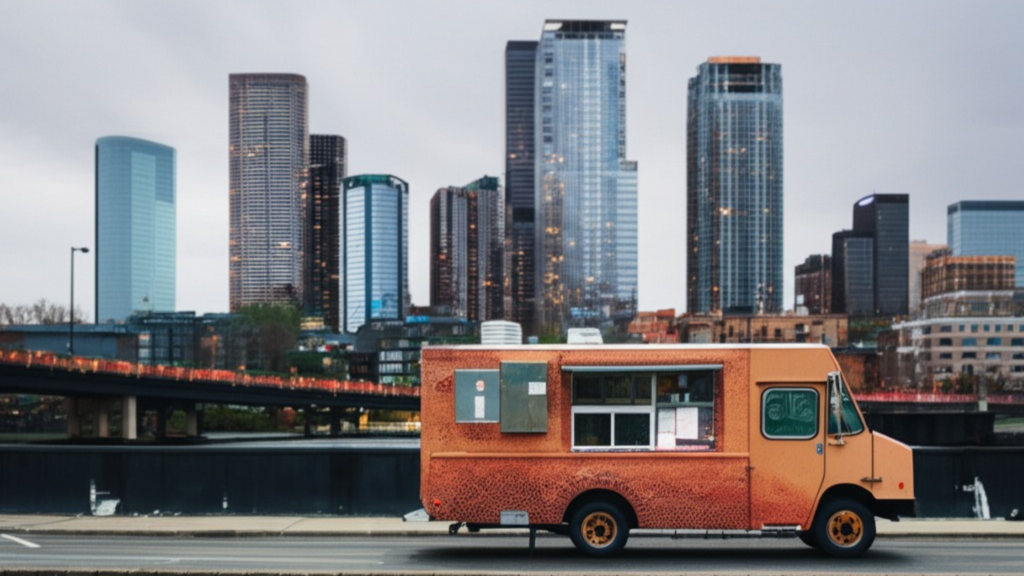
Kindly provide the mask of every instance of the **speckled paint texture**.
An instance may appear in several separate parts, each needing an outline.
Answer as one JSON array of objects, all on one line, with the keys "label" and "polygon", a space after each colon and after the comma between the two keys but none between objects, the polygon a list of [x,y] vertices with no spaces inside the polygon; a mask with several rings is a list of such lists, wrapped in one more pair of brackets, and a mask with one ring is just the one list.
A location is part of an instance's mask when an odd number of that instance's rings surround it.
[{"label": "speckled paint texture", "polygon": [[[422,378],[421,497],[428,513],[437,519],[497,525],[501,510],[526,510],[532,524],[559,524],[573,499],[590,490],[611,490],[629,501],[641,528],[759,529],[766,524],[807,524],[824,476],[823,457],[815,453],[815,443],[824,442],[824,435],[803,443],[789,443],[781,453],[760,434],[759,392],[767,384],[810,386],[822,390],[821,413],[824,417],[824,383],[828,372],[838,369],[830,351],[824,346],[777,348],[668,345],[581,347],[559,346],[485,347],[428,347],[423,350]],[[571,445],[571,375],[561,370],[562,365],[607,366],[667,366],[719,364],[724,366],[716,383],[714,452],[641,451],[637,452],[573,452]],[[503,434],[498,423],[455,423],[454,376],[455,369],[498,369],[502,361],[547,362],[548,432]],[[751,460],[751,449],[765,451]]]}]

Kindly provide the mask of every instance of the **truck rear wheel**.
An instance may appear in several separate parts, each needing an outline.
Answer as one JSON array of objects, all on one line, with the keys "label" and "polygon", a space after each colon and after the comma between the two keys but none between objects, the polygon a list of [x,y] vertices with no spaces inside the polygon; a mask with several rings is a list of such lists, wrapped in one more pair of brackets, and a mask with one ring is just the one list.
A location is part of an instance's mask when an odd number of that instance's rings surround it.
[{"label": "truck rear wheel", "polygon": [[569,532],[570,538],[578,549],[588,555],[596,557],[605,557],[614,555],[623,549],[628,539],[629,527],[623,513],[614,505],[599,501],[586,504],[574,513],[570,521]]},{"label": "truck rear wheel", "polygon": [[813,548],[820,548],[820,547],[814,537],[813,531],[810,529],[799,532],[798,535],[799,539],[806,545]]},{"label": "truck rear wheel", "polygon": [[875,521],[873,513],[863,505],[853,500],[837,499],[826,503],[820,508],[814,523],[812,534],[820,549],[834,557],[858,557],[869,549],[875,538]]}]

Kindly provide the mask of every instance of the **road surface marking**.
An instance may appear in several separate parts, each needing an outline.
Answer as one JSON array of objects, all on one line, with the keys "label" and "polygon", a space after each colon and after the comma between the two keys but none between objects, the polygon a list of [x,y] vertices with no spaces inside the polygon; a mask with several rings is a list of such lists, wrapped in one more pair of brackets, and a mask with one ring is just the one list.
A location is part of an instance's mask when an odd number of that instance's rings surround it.
[{"label": "road surface marking", "polygon": [[5,534],[0,534],[0,537],[4,538],[24,546],[30,548],[40,548],[40,545],[22,539],[17,537]]}]

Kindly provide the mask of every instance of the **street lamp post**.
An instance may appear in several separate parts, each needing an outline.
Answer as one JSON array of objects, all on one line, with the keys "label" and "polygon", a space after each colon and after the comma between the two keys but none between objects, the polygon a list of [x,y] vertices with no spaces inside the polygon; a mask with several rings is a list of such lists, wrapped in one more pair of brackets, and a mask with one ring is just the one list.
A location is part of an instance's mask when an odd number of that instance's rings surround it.
[{"label": "street lamp post", "polygon": [[74,323],[75,319],[74,296],[74,260],[75,252],[81,252],[84,254],[89,252],[89,248],[85,247],[71,247],[71,258],[70,262],[71,280],[70,288],[69,335],[68,347],[69,355],[74,355]]}]

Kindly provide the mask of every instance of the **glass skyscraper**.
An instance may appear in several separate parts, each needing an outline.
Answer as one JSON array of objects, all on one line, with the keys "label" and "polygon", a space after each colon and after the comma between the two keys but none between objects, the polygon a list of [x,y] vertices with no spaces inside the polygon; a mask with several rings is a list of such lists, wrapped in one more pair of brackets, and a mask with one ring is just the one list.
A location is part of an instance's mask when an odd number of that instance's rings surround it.
[{"label": "glass skyscraper", "polygon": [[537,315],[539,325],[549,331],[561,331],[570,326],[604,326],[625,310],[631,317],[637,288],[636,196],[636,162],[626,161],[626,84],[625,21],[546,21],[535,59],[535,216]]},{"label": "glass skyscraper", "polygon": [[1015,282],[1018,289],[1024,288],[1024,201],[961,201],[949,206],[947,210],[947,241],[953,256],[1016,256]]},{"label": "glass skyscraper", "polygon": [[229,156],[230,160],[230,214],[229,247],[230,310],[236,311],[245,305],[259,303],[299,303],[303,297],[303,273],[304,207],[309,156],[309,139],[307,117],[307,86],[304,76],[292,74],[230,74]]},{"label": "glass skyscraper", "polygon": [[782,309],[783,289],[783,91],[780,65],[763,63],[756,57],[714,57],[699,66],[697,76],[688,81],[687,223],[687,306],[690,313],[724,312],[741,314],[778,312]]},{"label": "glass skyscraper", "polygon": [[353,333],[370,320],[385,319],[400,320],[408,306],[408,184],[399,178],[389,175],[360,175],[344,178],[342,189],[342,250],[341,259],[343,289],[341,300],[343,331]]},{"label": "glass skyscraper", "polygon": [[431,283],[430,306],[450,308],[452,315],[475,321],[503,319],[504,302],[504,272],[505,210],[504,193],[497,178],[485,176],[463,187],[440,188],[431,199]]},{"label": "glass skyscraper", "polygon": [[324,325],[334,330],[339,330],[339,269],[340,193],[342,181],[346,176],[346,142],[343,137],[334,135],[310,135],[310,156],[309,179],[306,209],[305,276],[303,280],[305,313],[310,316],[323,318]]},{"label": "glass skyscraper", "polygon": [[853,207],[853,231],[869,234],[873,239],[873,261],[874,265],[873,284],[875,316],[907,315],[908,311],[909,257],[909,196],[905,194],[873,194],[859,200]]},{"label": "glass skyscraper", "polygon": [[874,238],[869,232],[845,230],[833,234],[831,262],[832,304],[832,312],[851,316],[870,317],[875,315],[874,284],[875,265],[874,258]]},{"label": "glass skyscraper", "polygon": [[176,301],[176,154],[174,149],[165,145],[140,139],[118,136],[98,138],[95,147],[95,263],[96,269],[95,310],[97,323],[123,322],[135,311],[175,311]]},{"label": "glass skyscraper", "polygon": [[535,79],[538,41],[508,41],[505,53],[505,174],[507,254],[506,259],[509,309],[505,311],[506,317],[520,324],[525,334],[533,334],[536,317],[535,234]]}]

